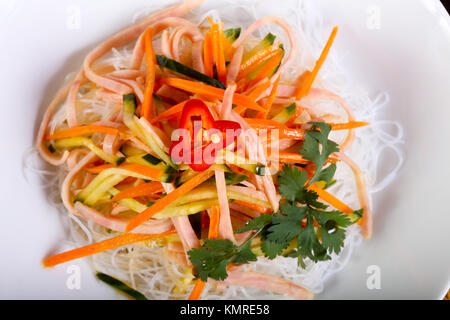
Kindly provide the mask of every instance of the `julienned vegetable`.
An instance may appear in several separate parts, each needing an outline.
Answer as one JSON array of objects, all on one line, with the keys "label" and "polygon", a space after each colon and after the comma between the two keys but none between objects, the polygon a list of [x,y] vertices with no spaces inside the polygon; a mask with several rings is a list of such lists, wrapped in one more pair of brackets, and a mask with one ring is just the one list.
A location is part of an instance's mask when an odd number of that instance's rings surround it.
[{"label": "julienned vegetable", "polygon": [[[127,257],[109,267],[127,268],[125,274],[134,275],[132,268],[144,266],[153,279],[169,279],[170,285],[160,283],[142,292],[162,292],[168,296],[185,297],[194,300],[201,297],[210,279],[221,281],[220,286],[237,285],[276,292],[298,298],[310,298],[313,294],[296,284],[274,276],[242,271],[240,266],[258,262],[258,257],[265,257],[266,261],[296,258],[301,267],[332,258],[343,250],[347,228],[356,223],[361,224],[364,236],[370,236],[372,224],[369,203],[362,172],[344,153],[352,142],[356,129],[370,124],[355,119],[351,110],[337,95],[313,86],[336,38],[337,26],[332,32],[312,71],[305,65],[294,65],[298,48],[292,28],[279,17],[265,17],[245,29],[238,27],[224,30],[224,23],[209,19],[200,27],[180,17],[198,5],[200,0],[190,0],[139,22],[101,45],[87,56],[82,71],[50,107],[39,130],[38,149],[42,157],[51,164],[60,166],[65,175],[61,188],[63,203],[73,216],[78,216],[84,231],[92,233],[95,243],[44,259],[43,265],[50,267],[117,248],[105,261]],[[354,172],[361,209],[353,208],[334,195],[332,185],[340,182],[334,177],[341,160],[348,164]],[[99,279],[135,299],[147,298],[121,280],[99,273]],[[267,23],[277,24],[287,33],[287,37],[278,37],[269,32],[263,39],[255,39],[256,31]],[[321,112],[316,100],[330,100],[341,104],[348,115]],[[125,63],[102,58],[114,48],[119,51],[125,44],[123,55]],[[349,131],[344,143],[335,143],[332,131]],[[177,270],[160,277],[153,277],[163,264],[165,270]],[[147,276],[141,274],[136,286],[150,283]],[[289,80],[296,70],[299,79],[293,83]],[[278,41],[286,38],[290,43]]]}]

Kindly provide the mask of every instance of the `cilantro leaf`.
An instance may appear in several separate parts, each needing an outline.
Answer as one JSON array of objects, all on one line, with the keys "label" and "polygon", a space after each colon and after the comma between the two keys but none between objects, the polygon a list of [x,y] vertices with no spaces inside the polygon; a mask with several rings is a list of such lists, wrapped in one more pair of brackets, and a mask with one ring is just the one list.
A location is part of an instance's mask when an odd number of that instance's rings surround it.
[{"label": "cilantro leaf", "polygon": [[299,262],[302,263],[304,257],[310,258],[314,262],[316,262],[330,259],[330,257],[327,253],[327,249],[320,243],[315,231],[313,218],[310,214],[307,219],[307,224],[300,234],[298,238],[298,244]]},{"label": "cilantro leaf", "polygon": [[289,242],[280,244],[266,239],[266,240],[262,242],[261,247],[261,248],[264,253],[266,257],[272,260],[276,258],[278,256],[282,254],[283,250],[287,248],[289,244]]},{"label": "cilantro leaf", "polygon": [[322,240],[322,244],[331,254],[333,251],[337,254],[339,254],[344,245],[345,235],[345,230],[338,227],[337,227],[333,230],[329,230],[326,228],[321,228],[321,232],[320,233]]},{"label": "cilantro leaf", "polygon": [[307,173],[294,166],[285,164],[282,169],[282,170],[279,174],[279,181],[280,185],[279,190],[281,195],[289,201],[294,201],[298,193],[303,190],[304,186],[308,179]]},{"label": "cilantro leaf", "polygon": [[[316,167],[316,172],[308,184],[312,184],[319,181],[323,167],[331,154],[339,151],[339,146],[334,142],[327,139],[331,130],[331,126],[325,123],[314,122],[311,130],[306,131],[303,145],[300,151],[302,157],[314,163]],[[326,173],[325,176],[330,181],[330,173]],[[329,169],[330,171],[333,169]]]},{"label": "cilantro leaf", "polygon": [[327,186],[331,183],[337,169],[336,164],[333,163],[326,168],[322,170],[321,171],[318,176],[318,181],[325,181],[327,185]]},{"label": "cilantro leaf", "polygon": [[299,207],[295,204],[289,204],[282,206],[280,211],[284,215],[275,215],[272,219],[272,226],[268,228],[268,232],[267,239],[276,243],[281,244],[285,244],[290,242],[294,238],[299,235],[302,229],[302,222],[306,215],[307,207]]},{"label": "cilantro leaf", "polygon": [[257,259],[256,255],[252,252],[251,247],[251,241],[247,241],[241,248],[241,252],[240,250],[235,256],[234,255],[231,261],[235,264],[245,264],[252,261],[257,261]]},{"label": "cilantro leaf", "polygon": [[272,218],[272,215],[269,215],[265,214],[256,218],[245,223],[243,227],[236,231],[237,234],[243,233],[248,231],[257,230],[261,229],[271,222]]}]

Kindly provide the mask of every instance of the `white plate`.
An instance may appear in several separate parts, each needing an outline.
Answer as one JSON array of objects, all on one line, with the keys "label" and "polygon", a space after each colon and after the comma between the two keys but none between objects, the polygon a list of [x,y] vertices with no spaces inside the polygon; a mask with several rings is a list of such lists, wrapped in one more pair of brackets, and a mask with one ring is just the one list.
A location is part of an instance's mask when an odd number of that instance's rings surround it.
[{"label": "white plate", "polygon": [[[400,121],[405,129],[405,141],[406,163],[399,176],[390,187],[375,197],[375,210],[377,214],[373,239],[357,248],[348,266],[341,272],[328,280],[324,292],[317,298],[372,299],[440,299],[448,288],[450,276],[450,257],[449,242],[450,210],[446,202],[450,197],[449,185],[450,133],[449,127],[450,111],[450,18],[438,1],[382,0],[315,0],[327,24],[341,26],[337,49],[348,53],[344,62],[351,75],[370,92],[385,90],[391,95],[391,103],[382,117]],[[43,191],[33,183],[26,183],[22,171],[23,154],[32,146],[38,118],[67,73],[77,69],[88,50],[111,33],[127,25],[136,11],[157,1],[144,0],[110,1],[67,0],[53,1],[2,0],[0,4],[0,37],[2,45],[0,55],[3,66],[0,88],[2,117],[0,123],[2,157],[0,163],[2,169],[0,193],[2,202],[0,244],[0,298],[99,299],[118,297],[113,291],[95,282],[91,271],[85,263],[78,261],[70,265],[80,266],[82,275],[81,290],[69,290],[66,283],[71,271],[67,265],[50,270],[42,270],[40,260],[65,237],[57,212],[49,203]],[[378,266],[381,273],[381,289],[368,290],[368,266]]]}]

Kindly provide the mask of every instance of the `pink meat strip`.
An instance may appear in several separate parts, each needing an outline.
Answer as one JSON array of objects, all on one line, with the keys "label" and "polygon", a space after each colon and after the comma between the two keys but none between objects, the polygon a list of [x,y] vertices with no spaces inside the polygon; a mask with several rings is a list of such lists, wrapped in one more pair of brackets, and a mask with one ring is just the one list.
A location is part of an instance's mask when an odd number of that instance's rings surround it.
[{"label": "pink meat strip", "polygon": [[244,46],[239,46],[239,47],[234,54],[232,59],[228,68],[227,79],[227,83],[234,82],[235,82],[239,73],[243,55],[244,50]]},{"label": "pink meat strip", "polygon": [[[274,16],[266,16],[256,21],[244,32],[240,36],[232,45],[235,49],[242,45],[246,38],[256,31],[262,27],[267,24],[272,23],[279,25],[287,34],[289,39],[290,45],[290,50],[289,54],[287,58],[282,64],[279,69],[276,73],[271,79],[277,79],[279,75],[283,73],[285,70],[291,63],[297,54],[298,50],[298,47],[294,30],[292,28],[286,21],[278,17]],[[302,30],[300,30],[300,35],[303,41],[305,37]],[[304,40],[303,43],[307,43]]]},{"label": "pink meat strip", "polygon": [[220,118],[223,119],[229,119],[232,110],[233,98],[237,87],[235,83],[230,83],[225,91],[221,110],[220,111]]},{"label": "pink meat strip", "polygon": [[271,275],[253,272],[232,271],[226,280],[219,282],[221,284],[229,286],[238,286],[254,288],[286,295],[294,298],[298,300],[313,300],[314,294],[307,290],[284,279]]},{"label": "pink meat strip", "polygon": [[[45,145],[44,139],[46,134],[47,128],[52,116],[55,109],[63,100],[67,95],[72,84],[73,83],[68,83],[58,92],[56,96],[51,102],[47,108],[42,121],[37,135],[36,142],[37,149],[41,157],[46,161],[54,166],[58,166],[64,163],[68,158],[70,153],[67,151],[64,152],[62,156],[58,158],[51,153]],[[83,76],[81,71],[76,77],[76,80],[82,80]]]},{"label": "pink meat strip", "polygon": [[173,59],[173,57],[170,46],[170,33],[166,30],[164,30],[161,36],[161,50],[163,55],[171,59]]},{"label": "pink meat strip", "polygon": [[81,81],[77,80],[75,81],[74,81],[70,88],[68,95],[67,102],[67,120],[69,128],[75,127],[78,125],[76,108],[77,98],[81,84]]},{"label": "pink meat strip", "polygon": [[120,104],[123,102],[123,98],[122,95],[106,91],[105,89],[101,89],[96,92],[96,96],[102,100],[106,102],[110,102],[118,104]]},{"label": "pink meat strip", "polygon": [[[189,220],[188,216],[183,216],[181,217],[176,217],[171,219],[174,226],[178,234],[183,245],[184,251],[187,258],[187,252],[188,252],[192,249],[200,246],[200,242],[195,233]],[[165,183],[162,183],[163,187],[167,193],[171,193],[174,189],[173,185]],[[189,259],[186,260],[190,263]]]},{"label": "pink meat strip", "polygon": [[77,213],[74,207],[72,196],[71,188],[74,181],[86,166],[90,163],[95,161],[98,157],[92,152],[90,152],[68,173],[64,180],[62,184],[61,191],[61,197],[64,205],[69,212],[76,215]]},{"label": "pink meat strip", "polygon": [[106,134],[103,143],[103,149],[106,153],[114,155],[119,151],[120,145],[120,140],[119,135],[111,134]]},{"label": "pink meat strip", "polygon": [[169,98],[177,103],[180,103],[189,99],[189,95],[182,91],[170,87],[166,85],[162,85],[160,89],[157,91],[157,95],[161,97]]},{"label": "pink meat strip", "polygon": [[358,198],[361,206],[364,210],[362,222],[362,232],[364,237],[368,239],[371,238],[373,229],[373,217],[369,198],[367,190],[366,182],[362,171],[356,163],[346,155],[341,152],[336,154],[338,158],[346,163],[351,169],[354,175],[357,189]]},{"label": "pink meat strip", "polygon": [[224,172],[222,171],[215,171],[215,176],[218,196],[220,209],[219,234],[225,239],[235,242],[234,233],[231,221],[230,215],[230,211],[227,194],[227,189]]},{"label": "pink meat strip", "polygon": [[[80,202],[77,202],[74,207],[78,215],[99,225],[117,232],[125,232],[126,227],[130,220],[131,219],[120,217],[115,217],[107,216],[90,207],[86,206]],[[169,218],[164,220],[150,220],[141,225],[130,233],[143,234],[156,234],[166,232],[172,228],[172,224]]]},{"label": "pink meat strip", "polygon": [[[148,27],[157,22],[168,17],[181,16],[189,12],[201,4],[204,0],[190,0],[181,4],[168,8],[143,19],[137,22],[131,26],[119,32],[98,46],[87,55],[83,65],[84,71],[87,78],[98,85],[116,93],[122,94],[126,94],[130,92],[130,87],[118,82],[96,74],[92,68],[93,63],[108,52],[115,47],[120,47],[138,38]],[[131,68],[135,70],[139,68]]]},{"label": "pink meat strip", "polygon": [[145,77],[146,74],[145,71],[140,70],[136,70],[126,69],[125,70],[121,70],[115,71],[110,73],[109,76],[121,79],[133,80],[139,77]]},{"label": "pink meat strip", "polygon": [[115,77],[109,76],[107,77],[118,82],[125,84],[131,88],[133,89],[133,91],[136,95],[139,101],[142,103],[144,99],[144,91],[145,89],[135,80],[123,79]]},{"label": "pink meat strip", "polygon": [[204,74],[204,66],[202,54],[203,46],[203,36],[199,30],[195,25],[186,25],[182,26],[172,34],[171,41],[171,51],[175,60],[180,61],[180,55],[181,39],[185,36],[189,38],[192,43],[192,47],[193,69],[194,69]]},{"label": "pink meat strip", "polygon": [[[200,41],[204,38],[201,33],[196,26],[189,21],[181,18],[175,17],[167,17],[163,19],[160,19],[154,23],[148,26],[153,28],[153,37],[168,28],[173,27],[187,26],[190,30],[190,34],[195,35],[193,36],[194,42]],[[131,69],[140,69],[143,59],[145,53],[144,42],[144,33],[141,33],[137,41],[134,49],[133,56],[131,64]]]}]

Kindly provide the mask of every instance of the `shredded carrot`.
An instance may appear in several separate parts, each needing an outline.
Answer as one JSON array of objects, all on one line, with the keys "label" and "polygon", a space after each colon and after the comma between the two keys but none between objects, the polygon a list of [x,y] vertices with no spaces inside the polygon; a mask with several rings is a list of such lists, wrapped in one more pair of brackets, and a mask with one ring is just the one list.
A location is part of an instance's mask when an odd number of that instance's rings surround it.
[{"label": "shredded carrot", "polygon": [[159,200],[147,209],[132,219],[129,223],[126,228],[126,232],[129,232],[133,230],[169,205],[174,201],[194,188],[210,178],[214,173],[213,171],[206,171],[200,173],[192,178],[175,190]]},{"label": "shredded carrot", "polygon": [[203,291],[206,284],[206,282],[205,282],[200,279],[198,279],[190,296],[189,296],[188,300],[198,300],[200,296]]},{"label": "shredded carrot", "polygon": [[127,139],[131,136],[116,128],[104,126],[94,125],[89,125],[87,126],[82,126],[74,127],[62,130],[56,130],[54,133],[46,135],[45,140],[54,140],[63,139],[80,136],[90,134],[96,133],[113,134],[119,135],[123,138]]},{"label": "shredded carrot", "polygon": [[220,210],[218,206],[215,206],[211,208],[211,215],[210,220],[209,233],[208,235],[209,239],[216,239],[219,235],[220,212]]},{"label": "shredded carrot", "polygon": [[147,74],[147,82],[145,90],[144,100],[142,104],[142,115],[145,119],[150,120],[155,117],[155,112],[153,109],[153,93],[155,85],[156,71],[156,58],[154,52],[152,43],[153,33],[153,29],[149,28],[144,35],[145,51],[146,56]]},{"label": "shredded carrot", "polygon": [[154,124],[163,120],[165,120],[173,118],[181,114],[183,110],[184,106],[187,102],[188,101],[184,101],[176,105],[165,111],[152,120],[151,123]]},{"label": "shredded carrot", "polygon": [[334,196],[323,189],[314,184],[313,184],[307,188],[317,193],[322,200],[328,203],[335,208],[344,213],[349,214],[354,212],[354,210]]},{"label": "shredded carrot", "polygon": [[255,79],[251,80],[249,84],[249,88],[255,85],[266,78],[270,77],[271,75],[277,68],[280,64],[284,56],[284,53],[281,49],[280,52],[266,63],[264,65],[260,71],[259,72]]},{"label": "shredded carrot", "polygon": [[255,204],[237,200],[235,200],[234,203],[237,204],[247,207],[253,210],[262,214],[268,214],[272,212],[272,209],[260,206]]},{"label": "shredded carrot", "polygon": [[311,87],[326,59],[333,43],[338,31],[338,26],[334,27],[330,36],[323,51],[322,52],[320,57],[317,61],[313,70],[309,75],[307,79],[301,89],[296,96],[297,100],[300,100],[308,94]]},{"label": "shredded carrot", "polygon": [[289,128],[286,126],[275,121],[268,119],[263,119],[245,118],[248,124],[254,129],[255,129],[258,134],[264,132],[270,135],[270,131],[274,130],[278,130],[279,139],[285,139],[303,140],[305,131],[302,129]]},{"label": "shredded carrot", "polygon": [[127,189],[121,192],[114,197],[113,197],[112,201],[117,201],[125,199],[129,199],[138,197],[143,196],[148,196],[153,194],[162,192],[164,191],[163,187],[161,183],[157,181],[153,181],[153,182],[146,183],[132,188]]},{"label": "shredded carrot", "polygon": [[211,30],[212,50],[213,56],[215,63],[217,72],[218,80],[224,83],[226,82],[226,69],[224,52],[224,48],[223,39],[224,39],[223,32],[223,23],[214,23],[210,17],[207,17],[211,25]]},{"label": "shredded carrot", "polygon": [[[163,80],[164,83],[170,86],[186,91],[199,94],[210,98],[223,100],[225,92],[225,90],[211,86],[198,82],[175,78],[168,78]],[[260,111],[264,111],[264,109],[245,95],[235,93],[233,97],[233,103],[240,105],[252,110]]]},{"label": "shredded carrot", "polygon": [[246,77],[249,73],[268,61],[278,55],[280,51],[282,51],[279,47],[279,42],[260,51],[248,59],[241,65],[240,70],[238,77],[238,80]]},{"label": "shredded carrot", "polygon": [[126,234],[110,239],[83,247],[66,252],[47,258],[43,260],[43,264],[46,268],[51,267],[74,260],[78,259],[99,253],[128,245],[135,243],[162,237],[176,233],[176,229],[172,229],[163,233],[157,234]]},{"label": "shredded carrot", "polygon": [[262,118],[265,119],[269,113],[271,109],[276,97],[278,93],[278,88],[281,77],[281,75],[280,74],[274,84],[269,97],[264,106],[265,111],[258,114],[258,118]]},{"label": "shredded carrot", "polygon": [[207,31],[205,35],[204,44],[204,62],[205,74],[210,77],[213,77],[213,55],[212,38],[211,31]]},{"label": "shredded carrot", "polygon": [[340,124],[330,123],[332,130],[336,131],[339,130],[345,130],[354,129],[370,125],[371,124],[367,122],[363,122],[351,121],[347,123],[338,123]]},{"label": "shredded carrot", "polygon": [[[209,231],[208,238],[211,239],[215,239],[219,236],[220,214],[220,210],[218,206],[215,206],[211,208],[211,213]],[[206,283],[200,279],[198,279],[191,294],[188,299],[189,300],[198,300],[205,287]]]},{"label": "shredded carrot", "polygon": [[115,165],[109,164],[104,164],[106,165],[102,165],[94,167],[86,168],[85,170],[90,173],[94,174],[98,174],[105,170],[116,167]]},{"label": "shredded carrot", "polygon": [[255,87],[247,96],[253,100],[255,100],[260,96],[270,87],[271,83],[270,81],[264,81]]},{"label": "shredded carrot", "polygon": [[157,180],[161,178],[165,171],[138,164],[123,164],[118,167],[118,168],[134,172],[135,173],[143,175],[152,179]]}]

